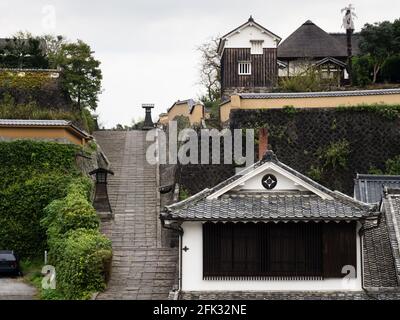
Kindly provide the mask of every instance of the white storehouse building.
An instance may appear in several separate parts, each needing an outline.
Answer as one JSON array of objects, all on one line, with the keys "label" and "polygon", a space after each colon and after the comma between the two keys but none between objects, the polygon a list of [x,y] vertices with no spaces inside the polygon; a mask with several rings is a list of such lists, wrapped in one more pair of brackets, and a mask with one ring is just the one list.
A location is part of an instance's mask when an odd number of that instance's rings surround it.
[{"label": "white storehouse building", "polygon": [[207,189],[183,201],[166,207],[161,215],[161,220],[165,226],[178,230],[180,234],[179,288],[180,292],[289,292],[322,291],[359,292],[363,290],[362,267],[363,262],[362,247],[363,227],[366,223],[370,226],[378,224],[379,211],[377,206],[363,203],[336,191],[332,191],[326,188],[280,162],[272,151],[267,151],[262,160],[211,189]]}]

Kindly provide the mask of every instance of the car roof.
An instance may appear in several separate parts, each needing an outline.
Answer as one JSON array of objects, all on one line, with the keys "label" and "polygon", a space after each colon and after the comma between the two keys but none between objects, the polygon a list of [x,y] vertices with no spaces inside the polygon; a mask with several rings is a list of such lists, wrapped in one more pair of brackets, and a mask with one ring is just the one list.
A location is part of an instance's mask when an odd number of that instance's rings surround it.
[{"label": "car roof", "polygon": [[0,262],[1,260],[4,261],[15,261],[17,260],[14,254],[10,253],[0,253]]},{"label": "car roof", "polygon": [[10,250],[0,250],[0,254],[14,254],[14,251]]}]

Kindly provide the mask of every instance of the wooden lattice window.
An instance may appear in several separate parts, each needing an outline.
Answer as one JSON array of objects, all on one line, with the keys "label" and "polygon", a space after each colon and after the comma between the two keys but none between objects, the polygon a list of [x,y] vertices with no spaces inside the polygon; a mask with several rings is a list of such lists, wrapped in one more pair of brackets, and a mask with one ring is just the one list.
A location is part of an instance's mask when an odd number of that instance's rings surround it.
[{"label": "wooden lattice window", "polygon": [[352,265],[356,268],[356,240],[355,225],[351,223],[325,223],[270,223],[266,224],[262,223],[239,223],[235,224],[231,223],[206,223],[203,227],[203,273],[204,279],[214,279],[271,278],[308,279],[341,278],[345,276],[342,272],[342,267],[346,265]]},{"label": "wooden lattice window", "polygon": [[241,75],[251,75],[251,62],[249,61],[243,61],[238,63],[238,74]]}]

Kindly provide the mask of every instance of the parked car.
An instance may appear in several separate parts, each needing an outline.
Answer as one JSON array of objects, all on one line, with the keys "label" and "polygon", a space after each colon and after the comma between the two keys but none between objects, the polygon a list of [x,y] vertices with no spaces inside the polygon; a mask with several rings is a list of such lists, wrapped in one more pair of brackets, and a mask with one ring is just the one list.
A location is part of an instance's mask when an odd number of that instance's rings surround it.
[{"label": "parked car", "polygon": [[20,268],[18,255],[13,252],[15,251],[0,250],[0,274],[17,275],[19,276],[22,275]]}]

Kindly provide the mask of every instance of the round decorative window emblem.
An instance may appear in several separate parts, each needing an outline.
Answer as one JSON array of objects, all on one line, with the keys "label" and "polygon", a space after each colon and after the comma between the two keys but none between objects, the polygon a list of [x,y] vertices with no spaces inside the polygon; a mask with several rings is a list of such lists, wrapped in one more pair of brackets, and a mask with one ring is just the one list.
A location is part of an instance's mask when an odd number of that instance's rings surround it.
[{"label": "round decorative window emblem", "polygon": [[277,179],[274,175],[270,174],[266,174],[262,179],[262,184],[266,189],[271,190],[275,188],[277,184]]}]

